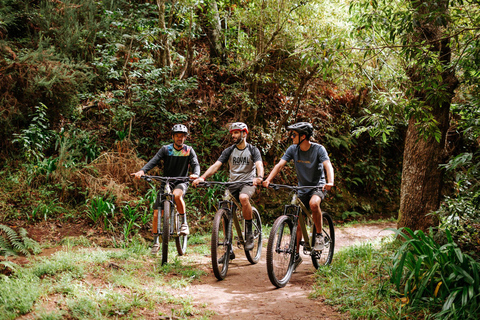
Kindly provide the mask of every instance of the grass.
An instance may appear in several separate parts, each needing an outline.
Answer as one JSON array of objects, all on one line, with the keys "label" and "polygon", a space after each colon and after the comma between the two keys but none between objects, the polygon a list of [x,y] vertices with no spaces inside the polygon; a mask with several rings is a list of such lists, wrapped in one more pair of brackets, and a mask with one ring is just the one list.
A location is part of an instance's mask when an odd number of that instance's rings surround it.
[{"label": "grass", "polygon": [[332,265],[319,268],[316,273],[316,281],[311,297],[315,298],[324,297],[326,303],[336,306],[340,312],[348,314],[350,319],[405,319],[402,301],[397,299],[398,295],[393,285],[389,280],[389,273],[392,263],[392,258],[396,249],[400,246],[392,237],[386,237],[381,242],[373,243],[365,243],[340,249],[335,255]]},{"label": "grass", "polygon": [[176,289],[181,289],[189,286],[194,281],[206,273],[188,261],[196,258],[178,259],[175,252],[171,251],[172,262],[164,266],[160,265],[159,259],[150,256],[148,246],[132,240],[131,247],[124,249],[82,248],[81,244],[87,244],[84,239],[71,239],[65,241],[64,251],[58,251],[50,257],[30,257],[30,264],[23,267],[15,265],[16,272],[8,277],[0,274],[0,319],[14,319],[21,315],[25,315],[39,319],[61,319],[65,318],[80,319],[110,319],[126,318],[135,319],[164,317],[206,319],[214,313],[203,306],[196,306],[189,297],[176,293]]}]

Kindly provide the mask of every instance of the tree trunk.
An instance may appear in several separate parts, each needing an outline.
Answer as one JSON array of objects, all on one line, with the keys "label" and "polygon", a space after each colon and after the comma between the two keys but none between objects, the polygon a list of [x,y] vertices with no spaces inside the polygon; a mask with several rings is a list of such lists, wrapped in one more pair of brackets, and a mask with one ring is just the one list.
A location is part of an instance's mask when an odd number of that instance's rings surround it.
[{"label": "tree trunk", "polygon": [[206,33],[208,39],[208,43],[210,51],[210,63],[215,64],[226,64],[225,48],[222,39],[222,33],[220,16],[216,0],[212,0],[209,9],[204,8],[198,12],[202,26]]},{"label": "tree trunk", "polygon": [[172,67],[172,61],[170,56],[169,45],[168,35],[165,20],[165,0],[157,0],[157,4],[159,11],[159,26],[163,33],[159,38],[160,47],[157,59],[157,66],[162,67],[167,67],[165,66]]},{"label": "tree trunk", "polygon": [[[446,136],[449,125],[449,115],[451,100],[458,83],[454,70],[449,66],[451,59],[450,39],[446,36],[444,28],[428,20],[428,15],[439,8],[433,6],[431,1],[411,1],[412,5],[417,11],[420,18],[415,32],[410,39],[412,44],[426,43],[427,45],[422,55],[419,55],[413,67],[406,70],[414,89],[410,98],[424,104],[422,109],[430,108],[430,113],[437,122],[438,129],[441,135],[438,142],[432,135],[426,139],[421,130],[423,125],[420,118],[414,116],[410,119],[407,131],[403,161],[400,207],[398,227],[407,227],[413,230],[420,230],[427,231],[429,227],[436,225],[434,217],[428,214],[438,209],[440,204],[443,181],[443,172],[438,166],[446,160],[445,149]],[[443,67],[439,75],[441,80],[438,84],[438,88],[445,88],[432,95],[433,89],[429,85],[437,75],[431,70],[439,70],[432,67],[428,59],[434,54],[437,62]],[[441,0],[442,10],[438,14],[448,15],[448,0]]]}]

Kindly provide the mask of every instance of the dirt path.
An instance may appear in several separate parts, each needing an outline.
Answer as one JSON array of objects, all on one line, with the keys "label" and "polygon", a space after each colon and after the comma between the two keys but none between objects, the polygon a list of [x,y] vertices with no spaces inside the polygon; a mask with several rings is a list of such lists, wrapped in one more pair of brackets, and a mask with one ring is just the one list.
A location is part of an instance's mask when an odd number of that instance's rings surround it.
[{"label": "dirt path", "polygon": [[[230,263],[226,279],[222,281],[217,281],[210,268],[210,274],[202,279],[202,283],[192,285],[185,294],[191,297],[198,304],[207,303],[209,307],[217,313],[212,319],[318,319],[344,319],[342,315],[329,306],[324,304],[319,300],[312,300],[308,298],[314,279],[313,274],[315,270],[309,257],[303,256],[304,261],[285,288],[275,289],[268,279],[265,262],[265,252],[262,253],[262,257],[259,263],[255,265],[250,264],[242,251],[238,250],[236,254],[237,258]],[[346,228],[336,228],[336,250],[342,247],[388,235],[390,231],[382,230],[388,227],[395,227],[395,223],[384,223],[380,224],[359,225]],[[207,257],[203,263],[208,265],[209,261]]]}]

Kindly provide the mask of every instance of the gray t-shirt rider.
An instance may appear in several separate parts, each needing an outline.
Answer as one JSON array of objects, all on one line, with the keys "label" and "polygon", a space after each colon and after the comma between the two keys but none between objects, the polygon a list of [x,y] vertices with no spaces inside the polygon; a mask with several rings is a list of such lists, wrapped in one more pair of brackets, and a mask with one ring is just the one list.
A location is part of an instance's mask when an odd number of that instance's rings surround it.
[{"label": "gray t-shirt rider", "polygon": [[255,163],[262,160],[260,152],[257,147],[255,147],[247,143],[246,147],[242,150],[238,149],[236,145],[232,145],[223,151],[218,160],[221,164],[229,163],[230,171],[230,182],[243,181],[251,181],[256,175],[256,168]]},{"label": "gray t-shirt rider", "polygon": [[[309,150],[305,151],[300,150],[297,145],[291,145],[286,151],[282,158],[284,160],[288,162],[293,159],[297,175],[299,186],[322,186],[326,184],[323,162],[330,159],[326,150],[323,146],[317,143],[311,143]],[[301,195],[309,192],[311,190],[300,190],[298,195]]]}]

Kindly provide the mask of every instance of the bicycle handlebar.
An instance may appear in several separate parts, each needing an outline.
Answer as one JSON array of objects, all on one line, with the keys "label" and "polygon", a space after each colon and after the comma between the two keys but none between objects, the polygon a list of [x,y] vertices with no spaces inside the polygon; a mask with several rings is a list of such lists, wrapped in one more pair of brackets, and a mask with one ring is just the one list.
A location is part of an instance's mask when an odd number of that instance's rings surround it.
[{"label": "bicycle handlebar", "polygon": [[323,188],[320,186],[297,186],[278,184],[274,184],[270,183],[268,187],[273,188],[271,189],[277,190],[282,188],[286,189],[290,189],[296,191],[303,189],[316,189]]},{"label": "bicycle handlebar", "polygon": [[208,187],[212,185],[222,185],[226,187],[226,186],[237,185],[253,185],[253,182],[242,181],[230,182],[229,182],[210,181],[199,182],[198,186],[203,186]]},{"label": "bicycle handlebar", "polygon": [[192,180],[188,177],[170,177],[156,176],[145,175],[141,176],[141,178],[149,182],[150,182],[153,180],[165,182],[176,181],[184,181],[184,182]]}]

